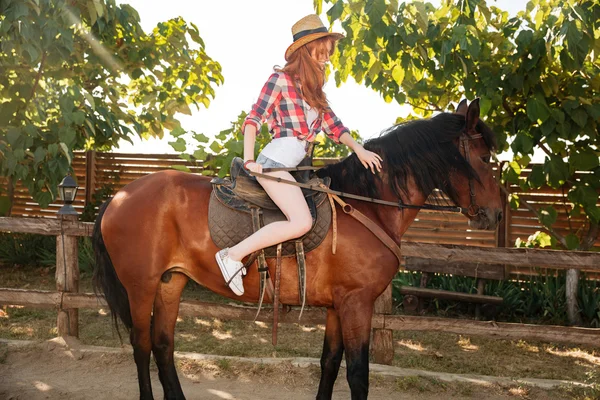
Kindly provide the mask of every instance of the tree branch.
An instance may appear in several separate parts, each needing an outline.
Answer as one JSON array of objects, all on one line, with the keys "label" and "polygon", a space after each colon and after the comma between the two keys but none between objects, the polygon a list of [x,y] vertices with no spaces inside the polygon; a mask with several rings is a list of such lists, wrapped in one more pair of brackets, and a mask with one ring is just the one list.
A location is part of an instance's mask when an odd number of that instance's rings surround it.
[{"label": "tree branch", "polygon": [[433,109],[421,107],[413,104],[407,99],[406,102],[412,107],[416,109],[417,109],[430,112],[435,111],[444,111],[439,108],[439,107],[424,100],[424,102],[433,107]]},{"label": "tree branch", "polygon": [[580,250],[586,251],[593,247],[597,239],[600,232],[600,227],[598,223],[594,223],[590,221],[590,227],[586,236],[582,241]]}]

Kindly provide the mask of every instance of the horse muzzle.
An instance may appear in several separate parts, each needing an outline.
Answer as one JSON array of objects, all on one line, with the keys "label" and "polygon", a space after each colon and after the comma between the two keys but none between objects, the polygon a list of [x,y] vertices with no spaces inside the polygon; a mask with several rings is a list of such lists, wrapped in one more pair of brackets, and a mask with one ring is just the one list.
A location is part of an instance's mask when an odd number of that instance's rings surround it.
[{"label": "horse muzzle", "polygon": [[479,208],[477,213],[474,215],[469,215],[469,228],[477,230],[495,230],[503,217],[502,209]]}]

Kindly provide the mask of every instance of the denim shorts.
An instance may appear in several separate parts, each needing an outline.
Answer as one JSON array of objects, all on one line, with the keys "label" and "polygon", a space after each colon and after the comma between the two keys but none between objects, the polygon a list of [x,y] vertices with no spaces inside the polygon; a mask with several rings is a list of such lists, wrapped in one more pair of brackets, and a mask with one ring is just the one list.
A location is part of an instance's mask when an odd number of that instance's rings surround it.
[{"label": "denim shorts", "polygon": [[261,164],[263,168],[286,168],[286,165],[283,164],[279,162],[273,160],[261,154],[260,153],[256,160],[256,163]]}]

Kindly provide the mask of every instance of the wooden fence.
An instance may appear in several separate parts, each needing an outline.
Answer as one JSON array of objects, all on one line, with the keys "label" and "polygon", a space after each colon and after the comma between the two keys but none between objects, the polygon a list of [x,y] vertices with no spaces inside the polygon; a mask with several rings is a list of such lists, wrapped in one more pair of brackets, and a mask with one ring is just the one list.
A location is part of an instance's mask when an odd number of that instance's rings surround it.
[{"label": "wooden fence", "polygon": [[[506,267],[505,277],[516,274],[536,274],[538,268],[563,269],[576,269],[600,276],[600,253],[498,248],[504,246],[512,246],[517,237],[524,238],[542,228],[535,216],[526,209],[511,210],[507,207],[503,226],[496,232],[470,230],[464,216],[423,210],[404,236],[402,246],[403,257],[436,260],[454,268],[470,264]],[[90,236],[92,225],[69,218],[55,219],[60,204],[53,204],[43,210],[31,200],[25,188],[18,183],[15,194],[14,216],[46,218],[0,218],[0,231],[44,234],[57,236],[57,292],[30,290],[0,289],[0,304],[8,304],[58,308],[58,334],[78,335],[77,308],[100,307],[106,306],[92,295],[78,293],[77,236]],[[505,338],[534,339],[574,343],[597,344],[600,337],[600,330],[594,329],[499,323],[392,315],[391,292],[389,288],[377,303],[373,319],[374,337],[373,341],[374,353],[385,362],[390,361],[391,330],[437,330],[465,334],[480,334]],[[80,214],[85,206],[94,203],[93,194],[104,188],[111,188],[115,192],[128,183],[147,174],[178,165],[187,167],[195,173],[202,173],[202,167],[190,164],[174,155],[143,155],[89,152],[76,154],[73,164],[76,179],[80,188],[74,206]],[[255,309],[185,301],[180,306],[182,315],[213,316],[222,318],[249,320],[254,318]],[[537,205],[558,204],[561,208],[569,207],[563,194],[547,189],[518,194]],[[305,323],[324,323],[323,310],[311,310],[302,317]],[[296,322],[297,316],[295,311],[282,317],[281,322]],[[429,295],[418,288],[405,288],[405,294]],[[267,321],[273,317],[267,308],[259,319]],[[559,224],[584,223],[573,219],[564,221],[559,216]],[[520,190],[517,186],[508,186],[512,193]],[[598,238],[595,246],[600,246]]]},{"label": "wooden fence", "polygon": [[[58,311],[58,335],[78,335],[78,309],[107,307],[91,293],[78,293],[78,271],[76,237],[91,235],[93,224],[79,221],[69,216],[58,219],[0,217],[0,231],[30,233],[57,236],[56,291],[29,290],[0,288],[0,304],[19,305],[35,307],[55,307]],[[391,315],[391,296],[383,296],[379,308],[387,311],[375,312],[373,316],[374,337],[372,350],[391,362],[393,351],[392,343],[386,340],[377,340],[377,332],[390,332],[394,330],[431,330],[473,335],[482,335],[500,338],[537,340],[594,345],[600,340],[600,329],[489,322],[424,317]],[[460,263],[505,264],[521,267],[533,265],[559,269],[584,269],[600,272],[600,253],[590,252],[568,252],[548,250],[492,248],[405,242],[402,246],[403,254],[408,257],[427,258],[444,262]],[[237,307],[193,301],[183,301],[179,307],[182,316],[216,317],[226,319],[253,320],[257,309],[250,307]],[[302,323],[325,323],[325,314],[322,309],[310,309],[303,314]],[[280,322],[298,322],[298,309],[282,316]],[[266,308],[258,318],[263,321],[272,321],[272,309]]]}]

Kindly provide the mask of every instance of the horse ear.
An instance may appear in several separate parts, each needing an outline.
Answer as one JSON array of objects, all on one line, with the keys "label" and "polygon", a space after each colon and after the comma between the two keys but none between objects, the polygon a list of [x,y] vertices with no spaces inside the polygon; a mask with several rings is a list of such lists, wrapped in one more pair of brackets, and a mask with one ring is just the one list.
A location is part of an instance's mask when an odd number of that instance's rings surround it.
[{"label": "horse ear", "polygon": [[480,114],[479,98],[477,98],[470,103],[466,112],[466,132],[468,133],[474,131],[477,124],[479,120]]},{"label": "horse ear", "polygon": [[457,114],[458,114],[462,115],[466,117],[467,111],[467,99],[463,99],[459,104],[455,112]]}]

